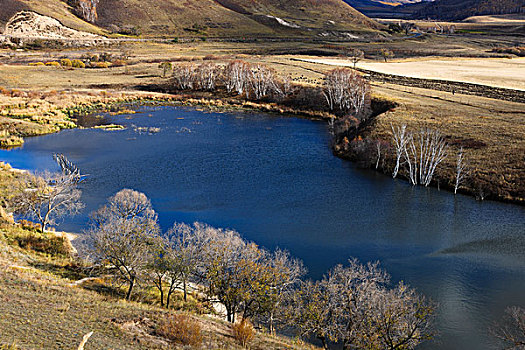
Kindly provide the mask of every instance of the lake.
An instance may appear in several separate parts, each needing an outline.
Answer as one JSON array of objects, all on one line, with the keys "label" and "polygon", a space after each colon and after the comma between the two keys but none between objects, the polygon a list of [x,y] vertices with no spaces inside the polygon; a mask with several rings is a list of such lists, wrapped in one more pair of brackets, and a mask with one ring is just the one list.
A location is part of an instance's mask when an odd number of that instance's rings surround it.
[{"label": "lake", "polygon": [[[92,129],[65,130],[57,134],[27,139],[23,148],[0,152],[0,160],[11,163],[14,167],[33,170],[59,170],[51,157],[53,153],[63,153],[89,175],[82,187],[86,208],[81,214],[61,224],[60,229],[80,232],[86,224],[89,213],[103,204],[107,198],[123,188],[131,188],[147,193],[158,213],[162,228],[167,231],[175,221],[189,222],[200,221],[216,226],[236,229],[246,238],[270,249],[282,247],[304,261],[312,278],[318,278],[332,266],[354,256],[362,262],[379,260],[395,282],[402,280],[439,303],[437,322],[439,337],[433,342],[422,345],[420,349],[496,349],[496,344],[487,331],[488,326],[503,315],[505,307],[513,305],[525,306],[525,207],[488,201],[479,203],[472,198],[432,188],[412,187],[407,182],[355,166],[332,155],[328,130],[325,123],[296,118],[254,113],[210,113],[189,108],[167,107],[142,107],[138,114],[109,117],[112,122],[125,124],[127,129],[119,131]],[[144,132],[140,127],[161,128],[159,133]]]}]

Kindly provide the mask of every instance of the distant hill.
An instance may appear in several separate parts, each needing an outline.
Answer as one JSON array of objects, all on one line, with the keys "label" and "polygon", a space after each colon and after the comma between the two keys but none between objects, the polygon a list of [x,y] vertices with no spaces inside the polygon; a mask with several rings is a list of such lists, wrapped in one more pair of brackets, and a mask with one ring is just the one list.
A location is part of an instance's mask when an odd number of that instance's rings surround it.
[{"label": "distant hill", "polygon": [[495,15],[519,13],[525,13],[525,0],[436,0],[435,2],[429,3],[422,8],[416,10],[414,16],[417,18],[427,18],[443,20],[461,20],[471,16],[486,15]]},{"label": "distant hill", "polygon": [[[414,13],[418,6],[422,7],[426,2],[434,0],[343,0],[357,10],[369,17],[386,18],[399,18],[410,17]],[[411,7],[405,5],[407,5],[414,5]]]},{"label": "distant hill", "polygon": [[18,11],[29,10],[57,19],[70,28],[98,33],[107,32],[136,35],[151,36],[252,37],[345,35],[345,32],[371,32],[381,28],[379,24],[371,20],[341,0],[295,0],[291,1],[273,0],[98,0],[67,0],[63,1],[53,0],[1,0],[0,28]]},{"label": "distant hill", "polygon": [[364,14],[370,17],[387,18],[412,18],[446,20],[461,20],[471,16],[486,15],[494,15],[520,13],[525,13],[525,0],[344,0],[350,5]]}]

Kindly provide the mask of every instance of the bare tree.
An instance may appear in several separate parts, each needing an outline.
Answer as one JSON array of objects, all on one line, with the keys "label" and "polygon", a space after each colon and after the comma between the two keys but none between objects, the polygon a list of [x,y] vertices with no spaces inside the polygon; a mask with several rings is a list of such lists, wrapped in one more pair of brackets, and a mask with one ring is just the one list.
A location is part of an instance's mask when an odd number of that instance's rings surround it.
[{"label": "bare tree", "polygon": [[157,215],[152,208],[151,203],[145,194],[129,189],[124,189],[108,199],[108,203],[92,214],[90,228],[88,232],[93,244],[93,255],[97,262],[111,265],[116,278],[128,285],[126,299],[130,299],[133,289],[152,258],[154,243],[158,238],[159,228],[157,222]]},{"label": "bare tree", "polygon": [[15,212],[25,215],[37,220],[40,224],[42,233],[46,230],[47,226],[55,224],[57,220],[65,216],[78,214],[84,206],[80,200],[82,192],[77,187],[82,178],[77,167],[62,155],[56,157],[57,161],[62,169],[62,173],[55,173],[45,172],[39,175],[28,175],[22,178],[21,186],[23,190],[14,198],[14,204]]},{"label": "bare tree", "polygon": [[408,143],[410,138],[409,134],[406,129],[406,124],[402,124],[401,126],[395,127],[392,124],[391,126],[396,157],[396,161],[394,169],[392,174],[393,178],[396,178],[400,169],[401,161],[405,152]]},{"label": "bare tree", "polygon": [[291,297],[287,310],[288,314],[287,316],[288,324],[299,332],[300,336],[305,338],[313,336],[321,341],[324,349],[328,349],[328,341],[337,339],[332,338],[331,327],[331,312],[330,301],[327,297],[325,286],[321,282],[304,281],[301,285]]},{"label": "bare tree", "polygon": [[489,329],[490,333],[501,340],[507,345],[504,349],[510,349],[521,350],[525,349],[525,309],[514,306],[512,307],[508,307],[505,311],[505,315],[502,321]]},{"label": "bare tree", "polygon": [[358,62],[365,58],[363,57],[365,56],[363,51],[358,49],[352,49],[348,51],[347,50],[346,54],[350,59],[353,64],[353,68],[355,69]]},{"label": "bare tree", "polygon": [[249,84],[250,64],[244,61],[240,60],[235,60],[228,63],[224,70],[223,75],[224,84],[228,92],[235,92],[240,95],[249,95]]},{"label": "bare tree", "polygon": [[285,98],[293,94],[294,94],[298,87],[294,85],[291,78],[288,76],[284,76],[277,79],[276,79],[274,88],[276,94],[278,98]]},{"label": "bare tree", "polygon": [[402,283],[393,289],[388,289],[389,275],[376,263],[360,264],[357,260],[351,259],[348,266],[337,265],[320,282],[306,282],[294,295],[290,303],[289,314],[290,325],[300,330],[302,336],[316,336],[322,341],[324,347],[328,349],[328,341],[339,342],[345,349],[412,349],[423,340],[431,338],[433,333],[431,327],[434,308],[433,304]]},{"label": "bare tree", "polygon": [[173,70],[172,79],[174,84],[178,89],[183,90],[189,90],[193,89],[195,85],[196,75],[196,68],[195,64],[191,63],[186,63],[184,64],[176,65]]},{"label": "bare tree", "polygon": [[428,186],[431,182],[438,165],[441,164],[447,155],[448,145],[443,135],[438,130],[423,128],[415,135],[410,134],[408,138],[408,142],[404,149],[404,158],[408,166],[409,177],[410,181],[413,185],[419,184]]},{"label": "bare tree", "polygon": [[305,275],[306,269],[301,261],[290,256],[289,252],[277,249],[269,258],[267,270],[272,272],[272,277],[268,286],[270,288],[265,292],[268,296],[267,303],[260,308],[260,318],[263,323],[267,324],[269,330],[271,334],[275,334],[275,329],[276,325],[285,323],[286,319],[286,306],[287,302],[292,296],[296,288],[301,284],[301,277]]},{"label": "bare tree", "polygon": [[71,176],[71,181],[77,183],[77,184],[83,181],[86,175],[82,175],[79,168],[75,164],[68,160],[64,154],[53,154],[53,158],[57,163],[61,169],[62,173],[67,176]]},{"label": "bare tree", "polygon": [[468,164],[465,160],[464,151],[463,147],[461,147],[458,153],[457,159],[456,162],[456,171],[455,175],[456,178],[454,190],[454,194],[457,194],[457,191],[468,175],[469,175]]},{"label": "bare tree", "polygon": [[171,295],[174,291],[180,282],[180,271],[182,270],[182,266],[181,262],[174,253],[173,249],[168,240],[164,238],[158,237],[157,239],[153,238],[150,243],[151,257],[146,267],[148,271],[148,276],[155,287],[159,290],[160,296],[161,306],[164,306],[165,285],[167,284],[167,288],[166,307],[169,308]]},{"label": "bare tree", "polygon": [[367,105],[369,101],[370,88],[368,82],[353,70],[345,68],[340,68],[332,70],[326,74],[323,89],[323,94],[330,110],[338,110],[344,113],[351,113],[357,118],[361,117],[366,113]]},{"label": "bare tree", "polygon": [[404,30],[405,34],[405,35],[409,35],[413,28],[415,27],[413,23],[409,22],[402,22],[400,25],[400,27]]},{"label": "bare tree", "polygon": [[373,319],[379,294],[383,292],[384,287],[389,280],[388,274],[383,270],[379,268],[379,263],[369,263],[366,265],[359,264],[357,260],[351,259],[347,267],[339,265],[332,269],[322,282],[326,285],[330,302],[332,320],[331,325],[332,338],[342,341],[344,349],[359,348],[363,347],[367,341],[368,328],[369,320]]},{"label": "bare tree", "polygon": [[402,283],[395,288],[390,290],[384,290],[375,296],[374,305],[374,312],[371,320],[366,324],[371,325],[370,330],[370,336],[366,337],[367,344],[375,344],[374,348],[391,350],[400,349],[415,349],[421,342],[432,339],[434,335],[432,324],[433,317],[435,310],[435,305],[424,297]]},{"label": "bare tree", "polygon": [[203,90],[211,91],[215,90],[217,83],[218,78],[220,75],[220,70],[218,65],[210,62],[206,62],[198,66],[195,73],[198,87]]},{"label": "bare tree", "polygon": [[382,141],[378,140],[376,142],[376,150],[377,158],[375,166],[376,171],[378,169],[381,158],[381,154],[382,148],[381,142]]},{"label": "bare tree", "polygon": [[249,71],[248,80],[250,84],[251,90],[255,99],[259,100],[267,96],[271,90],[277,89],[277,84],[274,71],[263,64],[255,64],[250,67]]},{"label": "bare tree", "polygon": [[193,278],[198,277],[199,270],[204,262],[206,248],[206,244],[215,236],[214,228],[204,224],[196,222],[192,225],[188,225],[183,223],[175,223],[171,230],[167,234],[170,247],[170,253],[178,264],[174,266],[176,269],[168,272],[172,282],[176,278],[182,287],[185,302],[187,299],[189,281]]},{"label": "bare tree", "polygon": [[211,297],[215,296],[225,307],[228,321],[235,322],[235,317],[241,306],[245,290],[243,288],[240,266],[240,262],[245,259],[254,258],[247,252],[247,245],[237,232],[229,230],[211,228],[205,232],[208,236],[206,244],[202,251],[200,273],[207,290],[207,295]]}]

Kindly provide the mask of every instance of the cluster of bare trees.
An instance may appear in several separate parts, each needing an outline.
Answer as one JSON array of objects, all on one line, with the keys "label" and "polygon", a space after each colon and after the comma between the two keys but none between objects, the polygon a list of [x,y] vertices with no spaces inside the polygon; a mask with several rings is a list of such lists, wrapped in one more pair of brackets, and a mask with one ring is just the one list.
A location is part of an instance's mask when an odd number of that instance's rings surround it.
[{"label": "cluster of bare trees", "polygon": [[13,198],[13,207],[15,212],[38,221],[42,232],[46,231],[47,227],[56,223],[57,221],[65,216],[78,214],[84,206],[80,199],[82,193],[78,186],[84,177],[80,174],[80,170],[62,154],[58,154],[53,156],[60,167],[62,172],[51,173],[47,171],[40,174],[27,174],[21,178],[19,194]]},{"label": "cluster of bare trees", "polygon": [[219,86],[224,86],[227,92],[236,94],[257,100],[261,100],[270,96],[282,98],[289,90],[289,83],[286,79],[282,79],[276,74],[274,70],[260,63],[251,63],[240,60],[234,60],[224,66],[210,62],[206,62],[199,65],[192,63],[187,63],[175,66],[173,72],[173,83],[178,89],[185,90],[200,90],[213,91]]},{"label": "cluster of bare trees", "polygon": [[[395,179],[402,167],[403,167],[411,184],[428,186],[431,182],[439,165],[447,158],[449,147],[445,138],[439,130],[423,128],[414,133],[408,131],[405,124],[396,127],[392,125],[393,144],[395,153],[395,163],[392,175]],[[468,175],[468,165],[465,160],[463,148],[461,148],[457,156],[455,178],[455,194]]]},{"label": "cluster of bare trees", "polygon": [[432,337],[431,321],[435,308],[432,303],[402,283],[392,289],[388,288],[389,280],[388,274],[380,268],[378,263],[361,264],[356,260],[350,260],[348,266],[337,265],[319,282],[304,282],[290,302],[290,319],[293,325],[298,328],[303,336],[315,336],[322,341],[324,347],[328,348],[328,341],[341,343],[345,349],[413,349],[421,342]]},{"label": "cluster of bare trees", "polygon": [[348,267],[337,266],[320,282],[303,281],[306,270],[301,261],[291,257],[288,252],[278,249],[271,252],[245,240],[235,231],[216,228],[200,223],[190,225],[177,223],[165,235],[161,235],[157,222],[157,216],[146,195],[126,188],[110,198],[107,203],[92,215],[89,234],[93,242],[93,258],[110,270],[117,279],[127,285],[127,296],[129,300],[135,285],[155,286],[159,291],[162,305],[169,307],[174,290],[181,290],[186,298],[190,286],[208,297],[210,301],[220,302],[225,307],[227,320],[234,323],[237,317],[249,318],[266,327],[273,333],[277,327],[290,327],[301,332],[303,336],[316,335],[326,343],[330,340],[343,343],[346,348],[372,343],[374,349],[397,349],[401,344],[408,350],[430,336],[430,321],[434,308],[432,304],[403,284],[391,289],[387,288],[389,277],[377,264],[361,265],[353,259]]},{"label": "cluster of bare trees", "polygon": [[97,262],[110,266],[116,279],[127,285],[127,299],[131,297],[134,287],[138,284],[152,284],[159,289],[162,305],[169,306],[171,294],[178,289],[182,290],[186,299],[189,283],[197,283],[205,288],[206,294],[220,301],[226,308],[228,320],[233,322],[237,314],[252,318],[267,316],[269,325],[276,319],[275,310],[281,302],[282,297],[298,280],[305,273],[302,263],[292,257],[286,252],[279,250],[271,253],[250,242],[244,241],[236,231],[217,229],[201,223],[191,225],[177,224],[165,235],[161,235],[157,222],[157,216],[148,198],[142,193],[125,188],[109,199],[107,204],[102,207],[91,216],[90,228],[88,232],[93,244],[92,256]]},{"label": "cluster of bare trees", "polygon": [[326,75],[323,87],[323,94],[330,110],[340,112],[344,114],[350,114],[359,119],[365,115],[370,101],[370,87],[368,82],[360,75],[353,70],[345,68],[330,70]]}]

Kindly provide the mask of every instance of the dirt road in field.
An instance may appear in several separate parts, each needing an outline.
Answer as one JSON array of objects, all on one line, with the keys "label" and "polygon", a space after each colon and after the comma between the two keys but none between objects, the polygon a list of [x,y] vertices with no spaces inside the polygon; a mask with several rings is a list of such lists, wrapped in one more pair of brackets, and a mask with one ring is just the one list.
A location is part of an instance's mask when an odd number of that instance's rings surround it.
[{"label": "dirt road in field", "polygon": [[[389,62],[363,61],[358,63],[357,68],[381,73],[413,78],[441,80],[476,84],[509,89],[521,90],[525,91],[525,58],[519,58],[507,59],[503,58],[469,59],[459,59],[435,58],[431,59],[403,60]],[[354,66],[349,60],[341,59],[323,59],[306,59],[307,61],[329,65],[342,66]]]},{"label": "dirt road in field", "polygon": [[[368,75],[371,80],[399,85],[415,87],[468,95],[473,95],[509,101],[525,103],[525,58],[518,58],[514,59],[483,59],[433,60],[405,61],[388,63],[370,62],[359,62],[356,68]],[[305,58],[300,61],[333,66],[354,66],[349,60],[339,59],[327,59]]]}]

